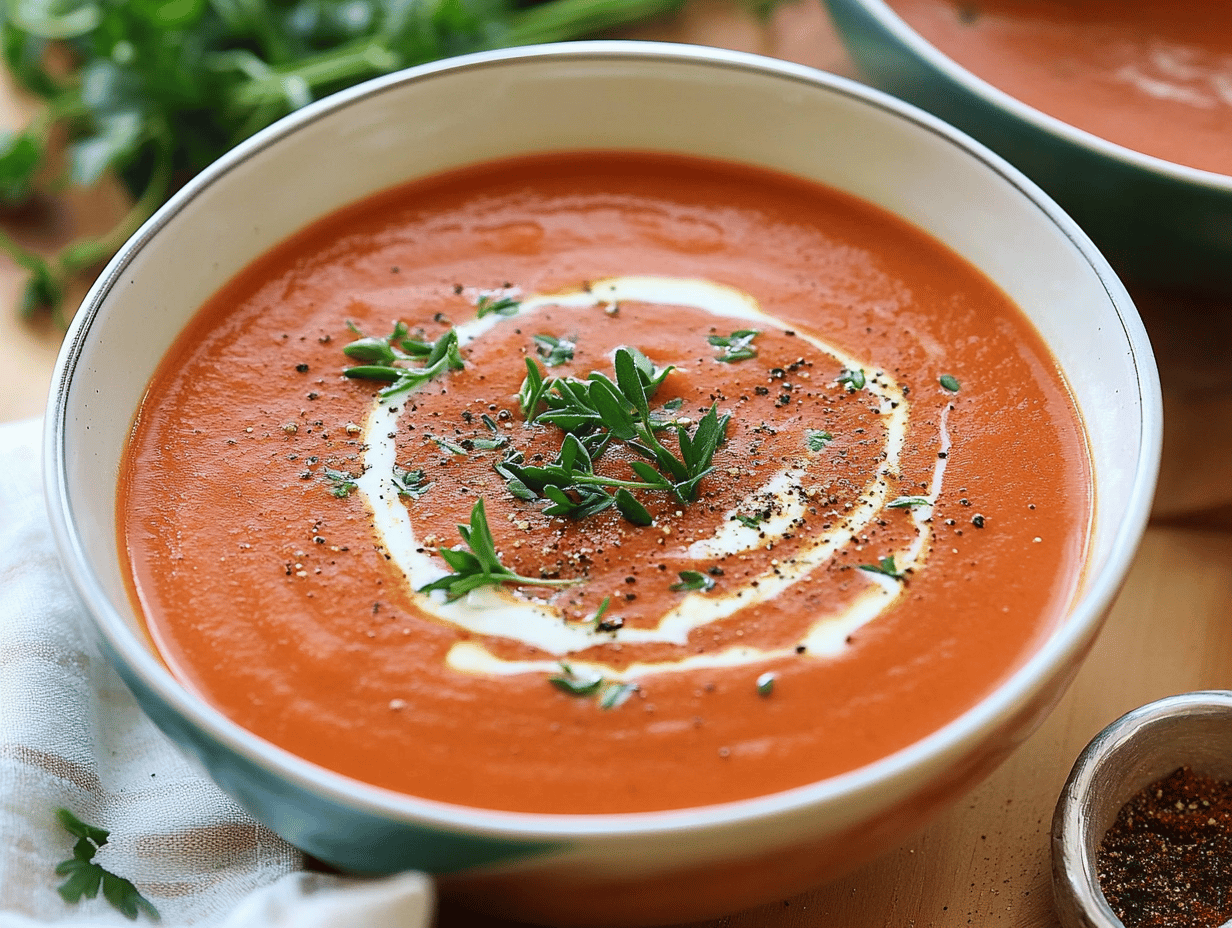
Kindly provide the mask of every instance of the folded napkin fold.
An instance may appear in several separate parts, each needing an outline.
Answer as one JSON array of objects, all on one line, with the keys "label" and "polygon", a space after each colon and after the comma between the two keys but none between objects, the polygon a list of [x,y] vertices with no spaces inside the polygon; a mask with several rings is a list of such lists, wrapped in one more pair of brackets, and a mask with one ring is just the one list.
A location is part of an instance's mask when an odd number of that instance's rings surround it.
[{"label": "folded napkin fold", "polygon": [[36,925],[96,926],[132,924],[101,897],[70,905],[58,893],[57,863],[71,856],[75,839],[61,826],[55,810],[66,807],[82,820],[112,833],[94,860],[108,870],[131,881],[161,914],[161,924],[250,928],[285,925],[306,928],[330,925],[412,928],[430,923],[433,906],[432,883],[419,873],[369,881],[302,872],[303,856],[249,816],[190,765],[144,714],[101,654],[61,570],[50,533],[41,486],[41,421],[33,420],[0,426],[0,928],[25,928]]}]

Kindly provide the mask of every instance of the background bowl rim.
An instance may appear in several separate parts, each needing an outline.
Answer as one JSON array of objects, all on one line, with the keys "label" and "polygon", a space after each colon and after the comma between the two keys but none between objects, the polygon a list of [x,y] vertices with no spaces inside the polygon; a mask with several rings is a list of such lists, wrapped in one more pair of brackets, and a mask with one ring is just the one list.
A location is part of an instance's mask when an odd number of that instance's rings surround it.
[{"label": "background bowl rim", "polygon": [[1003,91],[960,64],[927,40],[913,28],[884,0],[826,0],[827,3],[852,3],[866,10],[902,44],[953,81],[985,102],[1014,116],[1036,129],[1094,153],[1123,163],[1129,166],[1179,182],[1202,187],[1218,193],[1232,195],[1232,175],[1204,170],[1144,153],[1104,138],[1044,112]]},{"label": "background bowl rim", "polygon": [[[186,184],[135,233],[105,268],[75,316],[57,361],[44,429],[44,488],[53,534],[63,568],[82,607],[111,650],[150,691],[213,742],[304,791],[357,812],[385,820],[498,838],[554,839],[590,836],[615,838],[716,830],[753,821],[769,821],[882,788],[918,768],[956,761],[956,753],[974,737],[1012,719],[1059,668],[1073,662],[1094,637],[1130,563],[1147,522],[1162,446],[1162,402],[1155,362],[1144,327],[1123,285],[1085,233],[1032,180],[983,145],[925,111],[858,82],[797,64],[743,52],[658,42],[606,40],[540,45],[478,53],[421,65],[374,79],[325,98],[287,116],[233,149]],[[530,813],[478,808],[426,799],[369,784],[314,764],[247,731],[180,684],[111,606],[75,528],[68,483],[65,440],[69,387],[83,346],[122,274],[164,226],[190,206],[203,191],[270,146],[334,112],[408,85],[479,68],[519,66],[547,60],[586,62],[657,62],[750,72],[755,80],[784,81],[848,98],[858,106],[880,110],[939,137],[1016,188],[1075,247],[1098,281],[1117,320],[1135,371],[1142,445],[1135,462],[1127,509],[1109,547],[1105,566],[1035,651],[978,703],[920,740],[862,767],[802,786],[737,801],[678,809],[624,813]]]}]

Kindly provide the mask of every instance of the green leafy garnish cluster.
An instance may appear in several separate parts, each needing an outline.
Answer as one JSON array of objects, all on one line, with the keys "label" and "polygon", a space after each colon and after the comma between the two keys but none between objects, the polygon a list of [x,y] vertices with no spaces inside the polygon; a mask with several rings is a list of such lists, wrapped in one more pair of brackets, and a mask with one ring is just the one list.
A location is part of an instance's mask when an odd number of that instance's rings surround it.
[{"label": "green leafy garnish cluster", "polygon": [[571,585],[577,581],[525,577],[517,574],[502,564],[496,551],[494,539],[487,521],[483,499],[478,499],[472,509],[469,525],[457,525],[466,550],[441,547],[437,550],[454,572],[419,588],[418,592],[425,593],[439,590],[444,592],[447,600],[453,601],[475,589],[487,586],[499,586],[506,583],[535,586],[551,586],[558,587]]},{"label": "green leafy garnish cluster", "polygon": [[99,849],[109,841],[109,831],[86,824],[67,809],[59,808],[56,814],[62,826],[72,835],[78,839],[73,848],[72,856],[57,865],[55,873],[68,878],[57,888],[60,894],[68,903],[77,903],[83,898],[95,898],[101,888],[104,898],[127,918],[134,921],[142,912],[155,921],[159,921],[159,914],[154,906],[140,893],[132,882],[116,875],[94,862],[94,858]]},{"label": "green leafy garnish cluster", "polygon": [[352,325],[352,331],[362,336],[342,349],[347,356],[362,363],[344,370],[344,375],[351,378],[385,382],[390,385],[380,390],[382,398],[387,399],[420,386],[447,371],[463,369],[464,363],[459,352],[457,332],[451,328],[434,342],[411,338],[406,324],[398,320],[392,333],[384,337],[364,336]]},{"label": "green leafy garnish cluster", "polygon": [[[633,524],[649,525],[651,517],[629,490],[667,491],[682,503],[696,501],[702,479],[711,472],[714,453],[725,437],[729,415],[720,416],[713,404],[692,432],[674,420],[679,401],[652,411],[650,402],[672,368],[658,370],[642,352],[628,346],[617,348],[614,357],[615,380],[594,371],[584,380],[570,377],[544,379],[535,361],[526,358],[527,375],[519,392],[519,402],[527,421],[555,425],[566,433],[559,455],[547,465],[529,466],[512,457],[497,466],[514,493],[524,499],[548,498],[556,507],[549,514],[588,515],[613,505]],[[630,462],[636,480],[624,480],[595,474],[594,463],[613,439],[619,441],[645,459]],[[658,431],[673,430],[680,453],[674,453],[658,439]],[[603,487],[615,488],[615,494],[608,494]]]},{"label": "green leafy garnish cluster", "polygon": [[[108,171],[120,176],[135,204],[107,233],[74,241],[48,260],[3,236],[0,245],[30,274],[24,306],[59,305],[70,276],[105,261],[161,204],[171,190],[243,140],[287,113],[354,83],[412,65],[468,52],[585,37],[677,11],[685,0],[347,0],[22,0],[5,4],[0,49],[14,82],[44,102],[26,130],[0,138],[0,206],[23,204],[56,166],[52,139],[68,132],[67,176],[51,180],[52,187],[92,185]],[[49,55],[50,46],[61,46],[68,55]]]}]

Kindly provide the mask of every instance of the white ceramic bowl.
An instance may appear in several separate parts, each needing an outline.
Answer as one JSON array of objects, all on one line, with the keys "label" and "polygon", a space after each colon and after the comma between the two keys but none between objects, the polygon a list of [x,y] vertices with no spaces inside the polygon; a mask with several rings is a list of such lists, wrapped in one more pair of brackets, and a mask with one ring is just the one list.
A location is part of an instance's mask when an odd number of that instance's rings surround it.
[{"label": "white ceramic bowl", "polygon": [[[867,88],[802,67],[716,50],[634,43],[586,43],[477,55],[389,76],[315,104],[256,136],[196,178],[145,226],[107,268],[76,318],[60,359],[46,429],[46,482],[52,519],[65,568],[115,664],[151,716],[253,814],[306,851],[349,870],[420,868],[447,875],[446,889],[515,917],[581,925],[650,923],[720,914],[818,884],[899,841],[995,767],[1044,717],[1075,673],[1129,564],[1148,514],[1160,449],[1160,395],[1146,334],[1122,286],[1083,233],[1027,179],[990,152],[930,116]],[[861,769],[801,788],[722,806],[629,815],[516,814],[445,805],[370,787],[304,762],[241,729],[181,687],[153,653],[126,593],[115,524],[116,477],[133,414],[160,358],[201,303],[254,257],[321,215],[393,184],[452,167],[519,153],[580,148],[663,150],[752,163],[832,185],[892,211],[946,243],[997,282],[1033,320],[1067,377],[1090,434],[1097,516],[1081,592],[1070,614],[1024,665],[975,708],[918,743]]]}]

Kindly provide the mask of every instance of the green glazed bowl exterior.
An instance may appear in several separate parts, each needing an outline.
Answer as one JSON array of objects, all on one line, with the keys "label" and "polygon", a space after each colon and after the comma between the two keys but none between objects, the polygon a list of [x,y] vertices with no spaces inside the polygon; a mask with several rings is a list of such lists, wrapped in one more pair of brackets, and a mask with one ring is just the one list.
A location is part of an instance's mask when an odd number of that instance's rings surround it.
[{"label": "green glazed bowl exterior", "polygon": [[1004,93],[955,63],[913,31],[883,0],[826,0],[835,26],[855,62],[876,86],[931,112],[983,142],[1034,180],[1082,226],[1121,275],[1146,282],[1232,294],[1232,177],[1198,170],[1132,151],[1057,120]]}]

